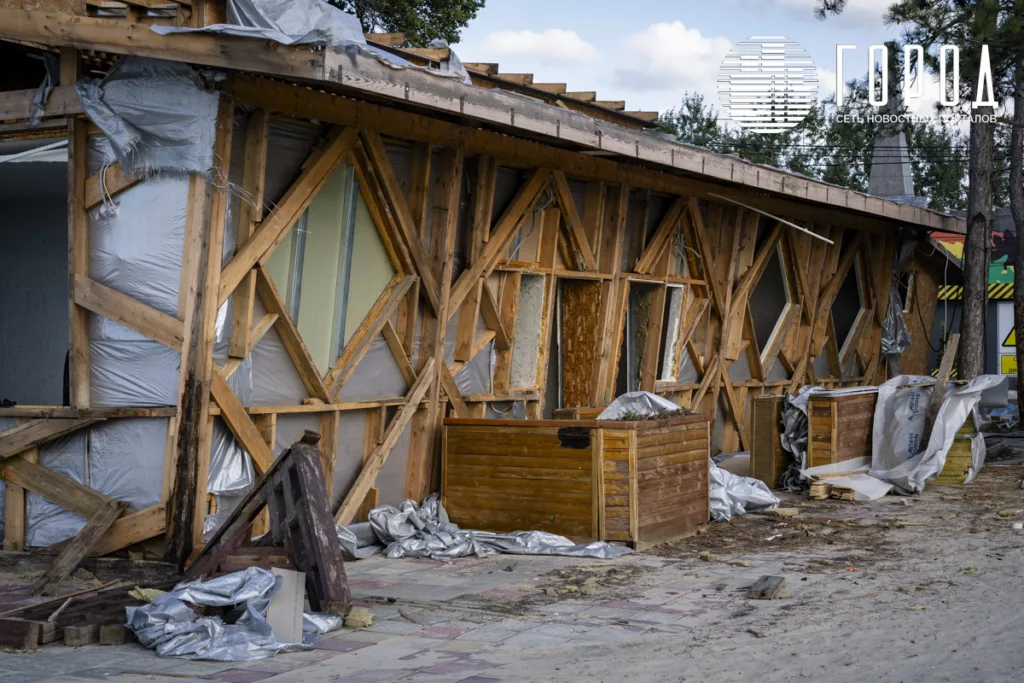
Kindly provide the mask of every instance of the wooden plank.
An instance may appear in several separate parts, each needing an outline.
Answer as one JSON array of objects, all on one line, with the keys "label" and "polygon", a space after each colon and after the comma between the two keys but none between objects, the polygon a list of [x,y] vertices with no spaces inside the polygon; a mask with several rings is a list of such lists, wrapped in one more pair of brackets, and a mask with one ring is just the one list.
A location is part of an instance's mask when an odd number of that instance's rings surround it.
[{"label": "wooden plank", "polygon": [[437,369],[434,359],[429,359],[419,374],[416,382],[407,394],[406,401],[389,425],[383,442],[368,459],[354,483],[346,495],[335,515],[335,523],[343,525],[350,524],[365,497],[401,435],[411,420],[420,401],[437,378]]},{"label": "wooden plank", "polygon": [[399,337],[398,332],[388,319],[383,326],[381,332],[407,384],[411,386],[415,381],[416,377],[416,373]]},{"label": "wooden plank", "polygon": [[[77,408],[85,408],[90,406],[90,386],[88,313],[74,303],[74,275],[89,276],[89,264],[88,217],[84,206],[87,165],[87,122],[69,117],[68,122],[68,221],[69,277],[68,294],[69,316],[69,351],[68,356],[70,404]],[[62,86],[73,86],[78,74],[78,53],[74,50],[61,50],[61,72]]]},{"label": "wooden plank", "polygon": [[333,495],[335,471],[341,414],[337,412],[320,413],[320,430],[321,438],[317,445],[319,451],[328,503]]},{"label": "wooden plank", "polygon": [[[269,113],[264,109],[255,109],[246,122],[242,185],[242,200],[239,204],[239,213],[235,227],[236,245],[245,244],[263,218],[266,158],[269,133]],[[245,359],[258,341],[252,331],[256,281],[256,272],[250,269],[243,277],[233,295],[231,332],[228,345],[229,356]]]},{"label": "wooden plank", "polygon": [[565,174],[560,171],[553,171],[552,176],[555,190],[565,227],[567,240],[574,258],[576,269],[586,271],[598,271],[598,265],[570,190]]},{"label": "wooden plank", "polygon": [[452,405],[455,416],[459,418],[470,418],[470,411],[463,398],[447,365],[442,363],[440,366],[440,373],[441,385],[444,390],[448,400]]},{"label": "wooden plank", "polygon": [[178,319],[80,274],[75,274],[73,278],[74,284],[74,300],[75,304],[118,323],[170,348],[180,351],[184,335],[183,322]]},{"label": "wooden plank", "polygon": [[0,618],[0,648],[15,650],[34,650],[40,645],[41,623],[37,621],[14,618]]},{"label": "wooden plank", "polygon": [[329,402],[330,398],[320,373],[316,367],[306,346],[288,312],[285,304],[265,268],[261,266],[256,269],[256,291],[267,311],[278,316],[275,327],[290,358],[311,397]]},{"label": "wooden plank", "polygon": [[507,326],[503,323],[501,314],[498,305],[490,288],[484,283],[482,295],[480,302],[480,313],[487,327],[495,333],[494,342],[496,351],[509,350],[511,345]]},{"label": "wooden plank", "polygon": [[246,412],[244,407],[231,389],[220,370],[215,369],[211,381],[210,390],[213,398],[220,408],[221,414],[229,428],[242,446],[251,456],[257,472],[261,474],[267,470],[274,460],[273,452],[263,439],[258,429]]},{"label": "wooden plank", "polygon": [[547,169],[539,168],[534,170],[491,231],[491,236],[477,261],[461,274],[453,287],[449,304],[449,314],[459,308],[478,280],[489,275],[513,238],[523,218],[533,205],[549,181],[550,174]]},{"label": "wooden plank", "polygon": [[100,557],[148,540],[160,535],[164,532],[166,525],[166,504],[162,503],[131,514],[125,514],[114,522],[107,531],[93,546],[86,554],[90,557]]},{"label": "wooden plank", "polygon": [[[37,89],[0,92],[0,121],[28,120],[31,115],[32,103],[37,93]],[[44,111],[43,117],[75,116],[83,113],[79,98],[72,84],[63,84],[54,88],[51,92]]]},{"label": "wooden plank", "polygon": [[[174,483],[168,501],[166,559],[182,568],[191,553],[194,542],[202,542],[202,520],[205,509],[207,480],[213,424],[209,411],[211,380],[217,371],[213,356],[218,308],[223,302],[218,297],[227,207],[227,184],[213,186],[203,178],[193,175],[190,179],[188,204],[186,210],[186,236],[179,294],[180,316],[185,331],[181,354],[177,400],[178,416]],[[225,181],[230,175],[230,153],[234,124],[234,105],[232,100],[220,98],[215,137],[213,178]]]},{"label": "wooden plank", "polygon": [[946,396],[946,387],[956,356],[960,339],[960,334],[952,334],[947,343],[943,354],[927,411],[924,425],[921,436],[921,445],[927,446],[937,415]]},{"label": "wooden plank", "polygon": [[634,269],[636,273],[650,274],[656,262],[666,246],[670,243],[672,238],[679,229],[679,221],[684,211],[687,207],[686,200],[682,197],[676,197],[651,239],[647,244]]},{"label": "wooden plank", "polygon": [[101,418],[81,418],[67,419],[43,418],[30,421],[8,430],[0,432],[0,461],[10,458],[20,453],[60,437],[74,432],[93,423],[101,421]]},{"label": "wooden plank", "polygon": [[236,250],[236,254],[220,274],[218,305],[226,302],[251,269],[258,265],[262,266],[298,220],[320,190],[343,160],[356,139],[356,133],[352,128],[336,129],[331,132],[326,143],[308,159],[301,174],[270,213],[253,231],[249,239]]},{"label": "wooden plank", "polygon": [[144,175],[140,173],[126,176],[123,172],[118,162],[105,166],[100,172],[87,178],[85,186],[84,205],[86,210],[90,210],[104,201],[135,185],[144,179]]},{"label": "wooden plank", "polygon": [[123,501],[109,500],[99,509],[65,548],[61,552],[47,571],[33,584],[31,591],[33,595],[50,594],[59,587],[60,583],[73,571],[90,550],[128,506]]},{"label": "wooden plank", "polygon": [[511,365],[514,343],[515,324],[518,313],[519,297],[522,274],[517,272],[499,274],[500,310],[500,318],[509,335],[508,339],[509,343],[506,349],[498,349],[493,377],[494,393],[504,394],[509,391]]},{"label": "wooden plank", "polygon": [[361,138],[369,161],[385,194],[385,199],[393,212],[397,229],[406,249],[410,255],[427,300],[436,312],[440,303],[440,288],[431,268],[419,236],[419,231],[399,186],[398,181],[379,134],[374,131],[362,131]]},{"label": "wooden plank", "polygon": [[397,274],[389,286],[384,291],[352,337],[326,380],[329,399],[336,398],[357,367],[384,326],[390,320],[417,277],[410,275],[403,277]]}]

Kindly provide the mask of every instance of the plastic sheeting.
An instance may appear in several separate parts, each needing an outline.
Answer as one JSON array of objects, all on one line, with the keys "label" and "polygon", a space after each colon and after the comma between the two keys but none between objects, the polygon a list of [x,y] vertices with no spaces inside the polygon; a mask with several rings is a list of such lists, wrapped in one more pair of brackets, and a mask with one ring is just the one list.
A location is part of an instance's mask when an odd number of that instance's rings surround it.
[{"label": "plastic sheeting", "polygon": [[[127,608],[127,627],[133,631],[142,645],[155,650],[159,656],[224,661],[250,661],[266,658],[281,652],[311,649],[319,634],[341,627],[342,619],[336,615],[313,613],[303,615],[303,643],[286,643],[278,641],[266,619],[266,612],[272,598],[281,586],[281,579],[264,569],[251,567],[245,570],[204,581],[185,582],[144,606]],[[197,617],[192,605],[215,607],[243,607],[244,613],[231,625],[214,616]]]},{"label": "plastic sheeting", "polygon": [[43,52],[42,59],[46,71],[43,81],[38,88],[31,104],[30,111],[29,127],[34,128],[39,124],[44,114],[49,97],[54,87],[60,82],[60,63],[59,58],[55,53]]},{"label": "plastic sheeting", "polygon": [[124,57],[116,63],[102,80],[80,79],[75,86],[85,113],[103,132],[111,143],[115,155],[126,175],[136,171],[170,173],[183,176],[194,172],[210,179],[213,166],[213,146],[218,105],[218,93],[206,91],[197,73],[186,64],[138,57]]},{"label": "plastic sheeting", "polygon": [[903,314],[903,305],[895,285],[890,286],[888,311],[882,325],[881,350],[887,361],[891,375],[900,375],[899,366],[899,356],[909,348],[912,342],[911,336]]},{"label": "plastic sheeting", "polygon": [[[999,385],[1004,379],[997,375],[981,375],[964,386],[949,386],[938,412],[928,443],[922,448],[922,435],[928,407],[934,387],[927,384],[934,380],[923,376],[898,376],[880,386],[874,419],[871,476],[891,483],[904,493],[920,493],[926,482],[936,478],[944,467],[946,456],[958,431],[968,419],[972,419],[983,392]],[[972,434],[972,465],[966,479],[969,483],[984,465],[985,447],[983,434]]]},{"label": "plastic sheeting", "polygon": [[710,462],[710,513],[713,521],[728,522],[735,516],[740,516],[747,513],[776,507],[780,501],[763,482],[753,478],[738,476]]},{"label": "plastic sheeting", "polygon": [[638,417],[655,417],[667,412],[675,412],[680,410],[680,406],[654,393],[642,391],[625,393],[619,396],[606,408],[600,414],[596,420],[613,420],[634,419]]},{"label": "plastic sheeting", "polygon": [[152,30],[162,35],[198,31],[271,40],[285,45],[314,43],[335,46],[351,44],[366,44],[358,18],[320,0],[227,0],[227,23],[207,26],[200,29],[191,29],[166,26],[153,26]]},{"label": "plastic sheeting", "polygon": [[[27,497],[27,514],[26,545],[32,547],[49,546],[77,534],[85,524],[85,519],[29,491]],[[39,456],[40,464],[80,484],[88,485],[88,431],[80,430],[69,435],[49,442],[39,447]]]},{"label": "plastic sheeting", "polygon": [[412,557],[416,558],[449,559],[470,556],[484,557],[497,553],[528,555],[556,555],[605,559],[613,559],[633,551],[625,547],[610,545],[602,541],[579,545],[562,536],[540,531],[522,531],[506,534],[465,530],[450,521],[440,501],[440,496],[435,493],[427,497],[420,506],[414,500],[406,500],[398,508],[386,505],[373,509],[369,514],[369,523],[338,527],[338,536],[346,553],[353,558],[365,557],[379,552],[381,545],[389,558]]}]

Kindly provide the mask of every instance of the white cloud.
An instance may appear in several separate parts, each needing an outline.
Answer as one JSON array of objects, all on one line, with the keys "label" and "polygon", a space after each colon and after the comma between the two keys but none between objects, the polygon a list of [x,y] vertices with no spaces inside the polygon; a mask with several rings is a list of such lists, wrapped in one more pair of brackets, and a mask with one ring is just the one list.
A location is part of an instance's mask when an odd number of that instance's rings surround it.
[{"label": "white cloud", "polygon": [[496,57],[509,56],[539,58],[546,61],[565,62],[588,62],[595,61],[600,57],[595,47],[580,37],[576,31],[559,29],[549,29],[542,31],[524,30],[520,31],[506,30],[491,33],[484,39],[483,44]]},{"label": "white cloud", "polygon": [[818,96],[819,100],[826,100],[836,93],[836,71],[817,67],[816,72],[818,80]]},{"label": "white cloud", "polygon": [[628,91],[651,93],[657,92],[657,97],[646,97],[663,109],[678,105],[685,90],[700,92],[709,103],[717,105],[717,74],[722,61],[733,44],[728,39],[720,37],[705,37],[698,29],[688,28],[681,21],[656,23],[641,31],[627,36],[621,66],[614,71],[613,80],[616,88]]}]

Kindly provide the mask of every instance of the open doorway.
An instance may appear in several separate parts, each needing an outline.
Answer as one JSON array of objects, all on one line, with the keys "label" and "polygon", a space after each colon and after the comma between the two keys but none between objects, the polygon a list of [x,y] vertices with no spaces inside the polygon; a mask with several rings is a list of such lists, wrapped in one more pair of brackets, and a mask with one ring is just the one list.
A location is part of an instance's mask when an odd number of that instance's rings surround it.
[{"label": "open doorway", "polygon": [[67,161],[66,137],[25,140],[0,140],[0,202],[4,207],[0,220],[0,401],[13,401],[20,405],[61,405],[67,403],[65,388],[65,367],[68,345]]}]

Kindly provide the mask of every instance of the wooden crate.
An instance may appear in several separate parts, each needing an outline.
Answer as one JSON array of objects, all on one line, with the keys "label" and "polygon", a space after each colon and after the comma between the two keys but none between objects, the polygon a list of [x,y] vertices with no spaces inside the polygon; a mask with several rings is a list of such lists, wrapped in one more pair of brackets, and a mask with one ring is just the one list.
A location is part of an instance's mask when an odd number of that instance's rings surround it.
[{"label": "wooden crate", "polygon": [[771,488],[778,488],[779,480],[788,465],[788,457],[782,448],[780,440],[782,429],[780,420],[784,402],[784,396],[758,396],[752,400],[750,473],[753,478],[759,479]]},{"label": "wooden crate", "polygon": [[446,419],[443,436],[442,501],[452,521],[466,528],[498,532],[541,530],[563,535],[579,542],[602,540],[627,542],[641,548],[690,535],[709,518],[709,464],[710,417],[701,415],[646,422],[621,422],[582,420],[488,420]]},{"label": "wooden crate", "polygon": [[871,457],[872,447],[872,431],[877,394],[877,390],[860,393],[824,392],[810,396],[808,407],[809,424],[808,429],[808,466],[813,467],[841,462],[861,457]]}]

